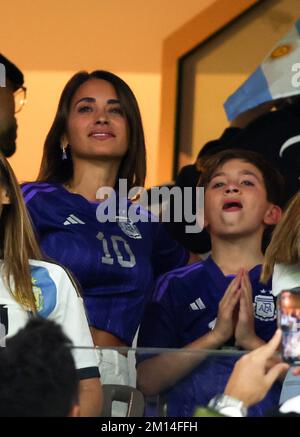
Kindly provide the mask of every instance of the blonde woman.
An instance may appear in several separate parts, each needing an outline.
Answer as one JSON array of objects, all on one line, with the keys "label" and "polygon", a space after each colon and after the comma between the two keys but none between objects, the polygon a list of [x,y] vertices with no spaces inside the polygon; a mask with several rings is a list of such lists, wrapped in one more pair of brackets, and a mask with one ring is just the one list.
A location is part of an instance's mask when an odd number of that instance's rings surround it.
[{"label": "blonde woman", "polygon": [[[28,319],[37,315],[54,321],[61,325],[65,333],[73,342],[74,346],[93,346],[92,340],[82,302],[76,287],[67,272],[57,264],[43,261],[43,257],[36,241],[19,186],[12,170],[5,158],[0,153],[0,243],[1,259],[0,282],[0,324],[1,342],[5,344],[5,339],[14,335],[25,325]],[[74,358],[80,381],[80,401],[81,415],[97,416],[101,413],[102,394],[96,357],[94,350],[74,349]]]},{"label": "blonde woman", "polygon": [[[300,286],[300,190],[291,200],[273,234],[272,239],[265,255],[265,260],[262,272],[262,281],[266,282],[273,272],[272,283],[272,287],[273,293],[276,297],[283,289],[289,289]],[[300,394],[300,380],[289,371],[285,379],[282,390],[280,400],[280,404],[291,398]]]}]

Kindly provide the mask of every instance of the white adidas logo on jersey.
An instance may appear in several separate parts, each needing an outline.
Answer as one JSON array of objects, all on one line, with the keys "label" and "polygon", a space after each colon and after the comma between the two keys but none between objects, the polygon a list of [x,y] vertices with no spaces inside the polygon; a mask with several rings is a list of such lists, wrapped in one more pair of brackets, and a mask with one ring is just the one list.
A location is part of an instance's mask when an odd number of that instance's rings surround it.
[{"label": "white adidas logo on jersey", "polygon": [[204,303],[203,302],[200,297],[198,298],[197,298],[194,302],[190,304],[190,308],[193,310],[198,310],[205,309],[206,307]]},{"label": "white adidas logo on jersey", "polygon": [[72,214],[70,215],[69,215],[64,223],[64,225],[79,224],[85,224],[85,222],[84,222],[74,215]]}]

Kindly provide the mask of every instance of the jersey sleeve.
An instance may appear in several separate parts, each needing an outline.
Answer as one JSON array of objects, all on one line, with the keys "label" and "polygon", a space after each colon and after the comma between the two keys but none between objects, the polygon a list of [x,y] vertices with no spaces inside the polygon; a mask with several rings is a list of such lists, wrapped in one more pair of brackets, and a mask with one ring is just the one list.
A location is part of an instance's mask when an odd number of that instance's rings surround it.
[{"label": "jersey sleeve", "polygon": [[[146,307],[141,323],[138,336],[137,347],[166,348],[174,348],[178,347],[178,341],[176,313],[176,308],[172,299],[171,286],[165,275],[158,281],[151,303],[150,301]],[[150,355],[140,354],[137,358],[137,362],[140,362],[150,357]]]},{"label": "jersey sleeve", "polygon": [[173,239],[163,223],[158,223],[158,228],[156,231],[155,239],[153,249],[153,253],[152,260],[153,264],[154,276],[157,277],[162,274],[175,269],[183,266],[187,264],[189,256],[188,252],[180,243]]},{"label": "jersey sleeve", "polygon": [[46,197],[41,197],[38,193],[50,193],[56,189],[55,187],[49,184],[45,183],[38,183],[27,183],[21,184],[21,189],[23,196],[23,198],[30,216],[34,229],[38,237],[41,238],[44,232],[47,232],[49,227],[49,215],[53,214],[53,210],[46,200],[45,202]]},{"label": "jersey sleeve", "polygon": [[57,288],[59,295],[57,302],[57,304],[52,316],[62,326],[66,335],[70,338],[74,345],[73,354],[76,366],[80,379],[85,379],[99,377],[98,363],[96,353],[87,320],[82,299],[78,294],[68,275],[63,269],[59,267],[60,274],[57,282]]}]

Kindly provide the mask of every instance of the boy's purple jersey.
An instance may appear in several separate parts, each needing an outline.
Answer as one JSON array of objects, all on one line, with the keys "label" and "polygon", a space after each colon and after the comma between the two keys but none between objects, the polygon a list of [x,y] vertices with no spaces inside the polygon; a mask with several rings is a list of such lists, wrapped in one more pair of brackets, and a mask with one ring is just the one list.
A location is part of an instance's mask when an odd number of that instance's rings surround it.
[{"label": "boy's purple jersey", "polygon": [[[187,252],[171,238],[160,222],[141,222],[135,223],[122,221],[101,223],[97,220],[96,213],[99,203],[88,201],[79,194],[70,193],[61,184],[37,183],[27,183],[22,186],[23,194],[41,245],[46,255],[67,267],[75,276],[81,285],[90,325],[111,333],[130,346],[140,321],[146,301],[152,290],[154,279],[158,274],[186,264],[188,256]],[[147,210],[142,214],[150,214]]]},{"label": "boy's purple jersey", "polygon": [[[146,308],[139,331],[138,342],[138,347],[181,348],[209,332],[214,327],[217,316],[219,303],[234,276],[225,276],[210,256],[207,260],[177,269],[164,275],[159,279],[151,301]],[[223,393],[234,364],[239,357],[215,355],[204,360],[186,377],[174,386],[168,393],[168,415],[175,416],[191,416],[196,405],[207,405],[210,399],[219,393]],[[274,299],[271,293],[271,281],[264,285],[259,282],[261,266],[256,266],[249,273],[253,291],[253,302],[255,326],[255,332],[263,341],[268,341],[273,335],[276,329],[276,308]],[[264,411],[279,401],[280,387],[278,383],[261,403],[253,407],[250,412],[253,415],[262,415]],[[226,344],[234,347],[234,338]],[[146,360],[146,355],[141,358]]]}]

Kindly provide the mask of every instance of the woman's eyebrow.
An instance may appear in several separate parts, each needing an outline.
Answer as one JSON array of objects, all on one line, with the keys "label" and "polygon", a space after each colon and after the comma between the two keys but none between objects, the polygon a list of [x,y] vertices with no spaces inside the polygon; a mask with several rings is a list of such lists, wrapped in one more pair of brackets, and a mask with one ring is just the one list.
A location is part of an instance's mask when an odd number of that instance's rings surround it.
[{"label": "woman's eyebrow", "polygon": [[79,103],[83,101],[93,103],[97,102],[96,101],[96,99],[92,97],[84,97],[80,99],[75,103],[74,107],[75,106]]},{"label": "woman's eyebrow", "polygon": [[[96,101],[97,100],[93,97],[83,97],[76,102],[74,106],[75,106],[81,102],[84,101],[84,102],[95,103]],[[117,99],[108,99],[107,102],[107,104],[118,104],[121,102]]]},{"label": "woman's eyebrow", "polygon": [[109,99],[108,101],[107,99],[107,104],[120,104],[120,101],[117,99]]}]

